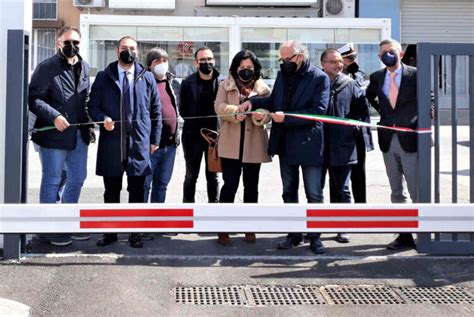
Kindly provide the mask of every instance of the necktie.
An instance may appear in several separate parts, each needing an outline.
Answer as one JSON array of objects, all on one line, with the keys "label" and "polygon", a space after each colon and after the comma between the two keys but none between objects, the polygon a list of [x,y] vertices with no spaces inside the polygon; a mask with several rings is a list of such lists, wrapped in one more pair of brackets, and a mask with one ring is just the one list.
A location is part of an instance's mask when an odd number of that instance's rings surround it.
[{"label": "necktie", "polygon": [[390,72],[389,93],[389,100],[391,105],[393,109],[395,108],[399,91],[399,88],[396,81],[395,82],[395,78],[397,74],[396,72]]},{"label": "necktie", "polygon": [[121,117],[122,123],[120,124],[121,130],[121,154],[122,162],[127,161],[128,152],[127,139],[131,129],[131,107],[130,90],[130,86],[129,82],[128,77],[129,72],[123,72],[123,77],[124,75],[122,86],[122,103],[121,107],[122,119]]}]

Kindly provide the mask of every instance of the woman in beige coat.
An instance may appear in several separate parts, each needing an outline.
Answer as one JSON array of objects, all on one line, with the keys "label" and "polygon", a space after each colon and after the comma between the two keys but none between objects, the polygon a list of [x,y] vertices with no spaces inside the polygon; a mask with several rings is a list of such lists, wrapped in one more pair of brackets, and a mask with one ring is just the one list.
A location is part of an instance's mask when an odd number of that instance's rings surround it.
[{"label": "woman in beige coat", "polygon": [[[266,113],[261,121],[253,120],[251,115],[239,114],[238,106],[246,100],[255,96],[266,96],[270,94],[270,89],[261,78],[261,65],[254,53],[248,50],[242,50],[236,54],[232,61],[229,72],[229,77],[220,84],[215,102],[215,110],[222,122],[218,144],[219,152],[222,162],[222,169],[224,184],[221,190],[219,202],[224,203],[233,203],[239,184],[241,174],[243,174],[244,195],[243,199],[244,203],[258,203],[258,183],[261,163],[269,162],[272,160],[267,153],[268,139],[264,126],[271,118],[266,110],[256,110]],[[233,244],[227,233],[219,233],[217,243],[227,246]],[[245,233],[245,241],[251,243],[256,241],[254,233]]]}]

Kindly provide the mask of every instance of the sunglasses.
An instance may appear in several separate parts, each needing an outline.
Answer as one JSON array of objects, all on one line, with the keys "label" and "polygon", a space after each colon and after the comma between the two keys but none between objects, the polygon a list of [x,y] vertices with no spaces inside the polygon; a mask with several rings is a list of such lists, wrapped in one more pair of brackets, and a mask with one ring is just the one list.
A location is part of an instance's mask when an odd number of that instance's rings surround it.
[{"label": "sunglasses", "polygon": [[63,44],[66,46],[69,46],[73,44],[74,45],[76,46],[80,44],[80,41],[76,40],[65,40],[64,42],[63,40]]}]

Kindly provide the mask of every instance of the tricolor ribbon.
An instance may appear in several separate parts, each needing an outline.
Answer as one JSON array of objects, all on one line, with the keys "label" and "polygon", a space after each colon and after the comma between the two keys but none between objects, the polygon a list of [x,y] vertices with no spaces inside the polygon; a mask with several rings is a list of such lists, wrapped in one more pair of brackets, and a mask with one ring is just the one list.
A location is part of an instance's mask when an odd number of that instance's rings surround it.
[{"label": "tricolor ribbon", "polygon": [[431,128],[412,129],[410,128],[395,126],[387,126],[369,123],[362,121],[346,118],[337,117],[333,116],[322,115],[310,114],[301,114],[285,113],[285,116],[289,116],[302,119],[327,123],[334,124],[352,126],[362,126],[366,127],[392,130],[400,132],[425,133],[431,133]]},{"label": "tricolor ribbon", "polygon": [[[284,112],[285,116],[289,116],[306,120],[317,121],[332,124],[351,126],[360,126],[380,129],[384,129],[396,131],[400,132],[421,133],[431,133],[431,128],[412,129],[410,128],[395,126],[387,126],[369,123],[362,121],[346,118],[332,116],[312,114],[305,114],[285,113]],[[251,114],[257,111],[250,111],[246,112],[221,115],[197,116],[195,117],[181,117],[185,120],[196,119],[213,118],[225,116],[234,116],[240,114]],[[55,129],[55,126],[47,126],[42,128],[32,129],[27,132],[35,133],[39,132]],[[99,122],[79,123],[74,124],[70,124],[70,126],[75,126],[88,125],[93,123],[96,124],[103,124],[103,120]],[[162,118],[162,120],[167,120],[176,119],[178,118]],[[114,123],[119,123],[124,121],[114,121]]]}]

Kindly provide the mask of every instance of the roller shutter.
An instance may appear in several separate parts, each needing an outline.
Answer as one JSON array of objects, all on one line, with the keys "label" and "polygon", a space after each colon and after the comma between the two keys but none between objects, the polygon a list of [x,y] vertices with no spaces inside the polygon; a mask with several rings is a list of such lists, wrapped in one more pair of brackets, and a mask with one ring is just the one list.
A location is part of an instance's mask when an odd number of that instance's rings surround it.
[{"label": "roller shutter", "polygon": [[401,0],[401,42],[405,44],[414,44],[419,42],[458,43],[474,43],[474,0],[454,0],[450,1],[444,0]]}]

